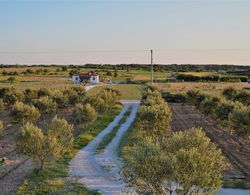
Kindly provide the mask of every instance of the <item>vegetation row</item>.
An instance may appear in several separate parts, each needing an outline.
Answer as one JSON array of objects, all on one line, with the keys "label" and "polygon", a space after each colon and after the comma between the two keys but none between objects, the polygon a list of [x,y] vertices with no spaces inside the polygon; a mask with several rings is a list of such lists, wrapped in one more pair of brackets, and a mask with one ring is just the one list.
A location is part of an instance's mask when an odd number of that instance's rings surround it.
[{"label": "vegetation row", "polygon": [[209,115],[218,120],[225,123],[229,124],[233,129],[236,134],[241,135],[249,136],[250,132],[250,117],[249,98],[249,94],[243,92],[235,91],[231,88],[227,88],[221,93],[229,99],[222,98],[221,96],[214,96],[197,91],[192,90],[187,92],[187,96],[190,102],[193,104],[205,114]]},{"label": "vegetation row", "polygon": [[[57,192],[63,190],[65,186],[72,188],[77,188],[79,191],[86,190],[83,186],[74,184],[62,178],[67,176],[67,169],[70,159],[74,157],[78,149],[84,146],[90,141],[110,122],[111,122],[121,108],[121,106],[118,102],[119,96],[119,92],[113,89],[103,89],[97,95],[90,97],[87,96],[83,87],[76,86],[74,87],[67,87],[52,89],[43,88],[36,90],[27,89],[23,91],[13,88],[4,88],[0,89],[0,110],[5,114],[9,114],[12,123],[16,123],[18,128],[20,128],[16,143],[16,150],[19,155],[23,155],[31,159],[35,168],[33,172],[20,188],[19,194],[44,194]],[[0,133],[4,134],[4,123],[0,122]]]},{"label": "vegetation row", "polygon": [[223,166],[223,158],[220,150],[210,140],[201,129],[195,128],[182,132],[172,132],[170,125],[171,117],[171,113],[168,105],[161,96],[160,92],[150,87],[145,90],[141,105],[139,109],[137,119],[124,138],[121,144],[120,153],[125,160],[123,171],[125,179],[133,185],[139,193],[146,194],[172,194],[170,193],[191,194],[201,192],[208,194],[216,190],[221,184],[221,173]]}]

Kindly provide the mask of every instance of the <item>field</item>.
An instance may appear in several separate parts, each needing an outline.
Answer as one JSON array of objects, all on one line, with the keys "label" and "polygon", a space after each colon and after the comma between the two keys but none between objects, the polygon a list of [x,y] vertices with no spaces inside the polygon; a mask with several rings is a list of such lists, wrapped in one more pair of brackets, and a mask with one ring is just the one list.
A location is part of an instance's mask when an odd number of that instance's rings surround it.
[{"label": "field", "polygon": [[102,89],[107,88],[111,88],[117,90],[121,93],[121,95],[120,99],[132,100],[137,99],[141,99],[141,94],[142,86],[135,84],[128,84],[126,85],[123,84],[119,85],[111,85],[99,86],[95,87],[89,91],[88,95],[91,96],[95,95],[101,91]]},{"label": "field", "polygon": [[172,92],[175,93],[184,93],[190,90],[200,90],[210,92],[219,92],[223,89],[229,87],[233,87],[238,89],[250,87],[250,84],[246,83],[239,83],[219,82],[221,83],[215,82],[177,82],[175,83],[156,83],[153,85],[159,89],[159,90]]},{"label": "field", "polygon": [[[98,106],[102,107],[106,105],[97,105],[96,110],[98,114],[97,119],[88,126],[83,123],[77,125],[73,116],[76,102],[85,105],[87,100],[99,94],[104,88],[110,88],[119,91],[120,95],[119,100],[140,100],[142,97],[142,92],[150,83],[151,73],[149,69],[122,69],[78,68],[80,72],[94,71],[99,73],[100,77],[103,82],[93,87],[87,92],[86,97],[78,91],[78,98],[84,98],[81,100],[77,100],[72,104],[68,102],[64,104],[64,96],[69,99],[72,97],[77,99],[72,91],[63,90],[84,86],[74,84],[70,79],[69,73],[76,68],[67,68],[65,71],[58,67],[24,67],[20,68],[1,68],[0,72],[4,70],[8,72],[18,72],[13,75],[0,75],[0,89],[7,87],[14,87],[21,90],[29,89],[36,90],[43,88],[51,90],[51,93],[47,96],[54,101],[58,101],[58,108],[50,114],[45,114],[41,112],[41,116],[35,123],[40,129],[46,129],[52,118],[57,115],[59,117],[64,118],[70,123],[74,124],[74,136],[75,140],[73,150],[67,155],[56,161],[52,161],[46,164],[44,171],[38,174],[34,170],[36,167],[30,158],[18,154],[16,150],[16,141],[24,122],[14,123],[11,116],[12,105],[6,105],[6,109],[0,111],[0,119],[4,124],[4,130],[2,135],[0,135],[0,158],[4,157],[6,159],[0,170],[0,187],[4,194],[14,193],[18,190],[24,194],[28,191],[36,193],[45,192],[61,192],[65,193],[71,190],[82,190],[87,192],[85,186],[76,183],[65,179],[68,175],[68,164],[71,158],[73,158],[80,149],[85,146],[101,132],[115,117],[119,113],[120,105],[116,104],[116,110],[106,111],[98,110]],[[196,108],[189,103],[171,103],[170,101],[169,106],[171,110],[172,116],[171,128],[174,132],[187,130],[193,127],[202,127],[207,135],[222,151],[226,159],[226,168],[223,172],[224,187],[230,187],[249,188],[250,144],[249,137],[233,134],[233,129],[229,127],[229,123],[220,121],[203,114]],[[185,95],[189,90],[198,90],[207,94],[216,95],[226,100],[221,93],[225,88],[232,87],[238,90],[245,88],[249,88],[249,84],[241,82],[164,82],[164,80],[178,74],[178,72],[172,71],[158,71],[154,73],[155,79],[160,81],[152,85],[162,92]],[[197,76],[207,76],[217,74],[217,72],[210,71],[204,72],[200,72],[186,71],[179,74],[191,74]],[[121,125],[120,123],[105,142],[111,142]],[[28,105],[35,105],[32,98],[28,99],[22,99],[21,101]],[[108,80],[112,80],[114,84],[104,84]],[[16,77],[14,82],[7,80],[11,77]],[[89,101],[94,108],[97,103]],[[129,81],[137,84],[124,84]],[[105,143],[102,150],[109,144]],[[39,96],[34,99],[42,98]],[[7,102],[10,99],[5,98]],[[164,121],[161,125],[165,125]]]},{"label": "field", "polygon": [[[250,161],[249,150],[250,146],[250,142],[248,138],[244,138],[240,136],[232,135],[231,133],[231,129],[227,127],[222,126],[210,118],[205,116],[194,108],[194,107],[187,104],[170,103],[170,106],[172,114],[172,122],[171,124],[173,131],[184,131],[191,128],[196,127],[202,127],[205,131],[208,137],[213,141],[218,144],[218,145],[222,150],[227,159],[228,165],[226,169],[223,174],[225,181],[236,179],[249,181],[249,177],[250,173],[249,171]],[[249,182],[248,184],[244,187],[249,188]]]}]

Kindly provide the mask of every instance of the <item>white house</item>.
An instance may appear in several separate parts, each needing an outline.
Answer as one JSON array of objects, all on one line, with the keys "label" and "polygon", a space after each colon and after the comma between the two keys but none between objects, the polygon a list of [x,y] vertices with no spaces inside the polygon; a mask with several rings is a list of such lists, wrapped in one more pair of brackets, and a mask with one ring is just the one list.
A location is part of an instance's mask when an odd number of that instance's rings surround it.
[{"label": "white house", "polygon": [[75,74],[72,76],[72,80],[76,83],[82,83],[87,82],[85,83],[89,82],[93,84],[98,84],[100,82],[99,79],[99,75],[91,71],[92,72],[85,73]]}]

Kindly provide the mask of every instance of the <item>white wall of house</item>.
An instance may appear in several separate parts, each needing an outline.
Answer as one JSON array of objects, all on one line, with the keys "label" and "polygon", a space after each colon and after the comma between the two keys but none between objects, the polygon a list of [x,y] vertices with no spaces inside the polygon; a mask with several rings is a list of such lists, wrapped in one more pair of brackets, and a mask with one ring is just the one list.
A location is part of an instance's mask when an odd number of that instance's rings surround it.
[{"label": "white wall of house", "polygon": [[72,78],[73,82],[78,83],[82,82],[81,81],[79,76],[72,75],[74,76]]},{"label": "white wall of house", "polygon": [[97,84],[99,83],[99,75],[94,75],[96,76],[91,76],[90,79],[90,83]]}]

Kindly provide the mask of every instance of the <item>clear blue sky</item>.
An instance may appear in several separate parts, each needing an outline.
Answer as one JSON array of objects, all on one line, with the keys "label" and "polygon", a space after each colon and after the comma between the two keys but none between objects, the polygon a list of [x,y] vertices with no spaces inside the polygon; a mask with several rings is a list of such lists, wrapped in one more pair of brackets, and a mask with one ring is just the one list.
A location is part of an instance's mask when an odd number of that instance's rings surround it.
[{"label": "clear blue sky", "polygon": [[61,63],[65,64],[104,63],[149,63],[150,58],[148,50],[154,49],[154,57],[155,63],[191,63],[250,64],[250,1],[219,1],[203,0],[197,1],[185,0],[181,1],[155,0],[76,0],[0,0],[0,63],[17,63],[40,64]]}]

